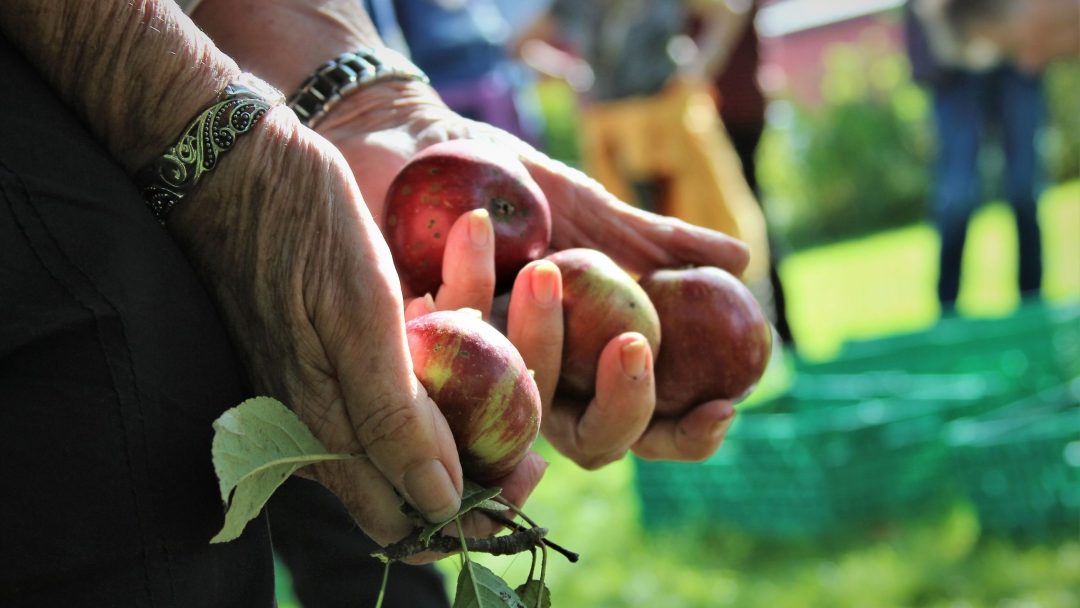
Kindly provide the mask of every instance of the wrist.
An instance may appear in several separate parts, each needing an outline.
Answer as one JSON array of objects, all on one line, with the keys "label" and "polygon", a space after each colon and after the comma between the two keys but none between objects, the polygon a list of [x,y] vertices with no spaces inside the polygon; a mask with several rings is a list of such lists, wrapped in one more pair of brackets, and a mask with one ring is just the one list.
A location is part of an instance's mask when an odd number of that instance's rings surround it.
[{"label": "wrist", "polygon": [[0,26],[65,100],[83,117],[90,128],[127,170],[134,171],[153,159],[197,112],[211,103],[225,85],[239,74],[238,66],[215,49],[213,45],[182,13],[176,4],[168,0],[103,0],[89,4],[82,0],[59,0],[43,3],[27,0],[5,0],[0,5]]},{"label": "wrist", "polygon": [[237,141],[230,153],[222,157],[217,167],[169,215],[168,229],[184,244],[192,241],[185,237],[198,235],[202,231],[219,231],[222,238],[243,240],[246,233],[256,227],[255,216],[261,209],[274,192],[273,176],[283,174],[290,154],[295,153],[297,133],[300,127],[293,112],[279,105],[269,109],[251,130]]},{"label": "wrist", "polygon": [[323,119],[318,126],[319,133],[329,133],[344,129],[349,132],[372,132],[395,127],[412,122],[420,117],[426,123],[445,116],[450,110],[430,85],[421,81],[398,80],[385,80],[359,89],[341,100]]},{"label": "wrist", "polygon": [[417,67],[401,54],[386,48],[378,49],[363,47],[340,55],[324,63],[293,92],[287,103],[296,112],[302,123],[313,128],[343,99],[363,89],[382,82],[399,80],[429,83],[428,77]]},{"label": "wrist", "polygon": [[258,126],[259,121],[268,111],[284,102],[282,94],[250,74],[242,74],[220,93],[217,101],[197,114],[164,152],[136,173],[135,179],[143,198],[156,218],[163,224],[174,206],[195,190],[203,179],[214,171],[219,163],[245,135]]}]

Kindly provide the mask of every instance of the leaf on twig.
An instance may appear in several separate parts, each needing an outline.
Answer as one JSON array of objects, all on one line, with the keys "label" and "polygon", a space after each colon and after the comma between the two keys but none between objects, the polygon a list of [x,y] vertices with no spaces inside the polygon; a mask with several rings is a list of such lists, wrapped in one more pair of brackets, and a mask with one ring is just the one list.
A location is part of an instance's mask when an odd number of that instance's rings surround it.
[{"label": "leaf on twig", "polygon": [[551,608],[550,592],[545,583],[536,579],[532,579],[515,589],[516,593],[527,608]]},{"label": "leaf on twig", "polygon": [[507,511],[510,509],[508,506],[491,499],[487,499],[476,505],[475,508],[481,510],[499,512]]},{"label": "leaf on twig", "polygon": [[458,579],[453,608],[527,608],[516,594],[504,580],[485,567],[474,562],[470,559],[465,559]]},{"label": "leaf on twig", "polygon": [[353,458],[358,456],[347,454],[328,454],[323,446],[293,412],[277,400],[267,397],[256,397],[226,411],[213,424],[212,461],[218,478],[221,497],[227,508],[223,529],[211,539],[211,543],[227,542],[239,537],[247,523],[256,517],[272,494],[292,473],[303,466],[317,462]]}]

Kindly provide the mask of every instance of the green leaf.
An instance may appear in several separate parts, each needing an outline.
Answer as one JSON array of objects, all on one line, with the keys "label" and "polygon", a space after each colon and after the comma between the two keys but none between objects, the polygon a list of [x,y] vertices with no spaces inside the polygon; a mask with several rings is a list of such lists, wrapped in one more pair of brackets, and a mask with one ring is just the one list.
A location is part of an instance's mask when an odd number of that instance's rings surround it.
[{"label": "green leaf", "polygon": [[550,592],[545,583],[537,579],[533,579],[519,586],[515,591],[527,608],[551,608]]},{"label": "green leaf", "polygon": [[501,512],[510,510],[510,507],[494,500],[489,499],[483,501],[475,506],[476,509],[488,511]]},{"label": "green leaf", "polygon": [[420,540],[426,545],[434,534],[456,519],[474,508],[478,507],[486,502],[494,502],[490,500],[501,493],[501,488],[487,488],[466,479],[463,484],[463,494],[459,510],[453,517],[446,521],[426,526],[420,536]]},{"label": "green leaf", "polygon": [[353,458],[358,456],[347,454],[328,454],[323,446],[293,412],[277,400],[267,397],[257,397],[248,400],[222,414],[213,424],[212,460],[218,479],[221,496],[227,507],[223,529],[209,542],[214,543],[226,542],[239,537],[247,523],[256,517],[277,487],[299,468],[315,462]]},{"label": "green leaf", "polygon": [[458,578],[456,593],[453,608],[527,608],[516,594],[507,584],[504,580],[485,567],[466,558]]}]

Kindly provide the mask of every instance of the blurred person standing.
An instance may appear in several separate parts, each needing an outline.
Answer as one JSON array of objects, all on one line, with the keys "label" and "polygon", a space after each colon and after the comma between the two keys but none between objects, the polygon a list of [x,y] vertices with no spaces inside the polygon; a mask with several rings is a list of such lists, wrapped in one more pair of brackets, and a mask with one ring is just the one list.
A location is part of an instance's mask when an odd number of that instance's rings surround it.
[{"label": "blurred person standing", "polygon": [[980,150],[990,135],[998,135],[1005,154],[1004,194],[1015,215],[1019,253],[1019,289],[1023,297],[1039,297],[1042,275],[1041,234],[1036,211],[1042,170],[1036,139],[1046,115],[1040,71],[1025,71],[1000,56],[995,46],[962,38],[955,19],[959,15],[989,15],[992,8],[1002,5],[1002,1],[940,0],[914,0],[906,5],[905,29],[907,48],[915,79],[928,87],[932,97],[938,148],[932,192],[934,221],[941,240],[937,294],[944,314],[953,312],[959,292],[963,249],[971,216],[982,200],[978,162]]},{"label": "blurred person standing", "polygon": [[[706,68],[706,74],[715,75],[716,101],[721,121],[740,160],[744,177],[764,210],[764,206],[757,180],[756,154],[765,126],[767,100],[758,80],[760,60],[759,36],[754,24],[758,9],[757,0],[723,0],[715,3],[715,16],[710,27],[699,17],[692,17],[689,30],[700,48],[698,52],[712,61]],[[775,326],[778,334],[785,343],[793,346],[794,340],[787,318],[785,292],[778,273],[779,252],[775,242],[770,238],[769,279],[775,312]]]},{"label": "blurred person standing", "polygon": [[727,50],[721,44],[697,46],[685,32],[689,16],[701,19],[703,40],[713,40],[715,28],[723,27],[722,0],[693,2],[678,0],[598,0],[591,2],[554,0],[548,11],[524,31],[515,48],[527,64],[546,75],[567,80],[578,93],[581,104],[581,147],[586,171],[614,194],[643,208],[737,236],[751,248],[751,263],[743,278],[766,307],[771,298],[768,279],[769,255],[764,218],[741,171],[738,157],[720,121],[714,101],[713,87],[721,61],[714,54]]}]

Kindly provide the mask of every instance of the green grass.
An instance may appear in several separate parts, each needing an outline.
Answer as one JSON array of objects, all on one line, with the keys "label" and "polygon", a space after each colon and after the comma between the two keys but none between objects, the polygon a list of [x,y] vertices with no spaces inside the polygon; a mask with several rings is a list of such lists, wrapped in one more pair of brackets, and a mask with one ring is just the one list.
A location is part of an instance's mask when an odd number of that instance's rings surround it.
[{"label": "green grass", "polygon": [[[802,355],[812,359],[834,356],[845,340],[927,328],[939,317],[936,293],[938,237],[931,226],[923,224],[793,254],[783,261],[780,271],[789,299],[789,318]],[[969,316],[1002,316],[1019,304],[1016,286],[1016,235],[1009,207],[999,203],[983,207],[972,220],[965,252],[958,311]],[[1047,192],[1040,209],[1044,246],[1044,296],[1051,301],[1077,300],[1080,293],[1080,182],[1073,182]]]}]

